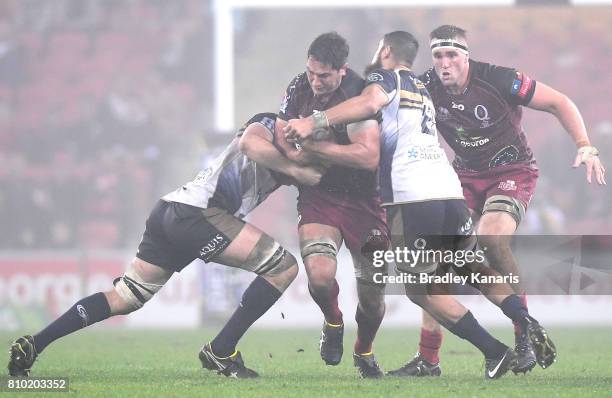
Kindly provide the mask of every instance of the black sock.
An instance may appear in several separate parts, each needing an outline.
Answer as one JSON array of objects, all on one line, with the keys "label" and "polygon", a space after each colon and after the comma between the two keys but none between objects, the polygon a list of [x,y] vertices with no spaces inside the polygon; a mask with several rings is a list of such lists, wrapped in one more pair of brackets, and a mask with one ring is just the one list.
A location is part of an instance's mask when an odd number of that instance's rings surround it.
[{"label": "black sock", "polygon": [[211,348],[214,354],[219,357],[227,357],[233,354],[236,346],[239,340],[252,324],[264,314],[281,297],[282,293],[262,277],[258,275],[245,291],[242,297],[241,303],[223,328],[211,343]]},{"label": "black sock", "polygon": [[519,325],[522,334],[526,334],[527,323],[528,325],[527,319],[529,315],[527,308],[526,308],[518,295],[514,294],[505,298],[499,306],[503,313],[515,323]]},{"label": "black sock", "polygon": [[496,358],[500,357],[506,351],[508,347],[493,337],[479,324],[470,311],[468,311],[458,322],[449,329],[452,333],[463,339],[467,340],[479,349],[487,359]]},{"label": "black sock", "polygon": [[105,294],[100,292],[82,299],[79,301],[65,313],[37,334],[33,336],[37,353],[41,353],[49,344],[58,339],[69,334],[98,322],[107,319],[110,315],[110,307]]}]

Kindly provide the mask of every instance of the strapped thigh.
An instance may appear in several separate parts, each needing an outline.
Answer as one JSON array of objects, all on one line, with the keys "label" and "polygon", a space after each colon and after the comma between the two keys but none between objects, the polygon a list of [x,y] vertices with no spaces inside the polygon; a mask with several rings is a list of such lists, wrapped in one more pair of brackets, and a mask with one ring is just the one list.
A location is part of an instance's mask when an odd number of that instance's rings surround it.
[{"label": "strapped thigh", "polygon": [[513,218],[518,226],[524,217],[526,210],[525,205],[517,199],[506,195],[493,195],[486,199],[483,209],[483,214],[487,212],[506,212]]}]

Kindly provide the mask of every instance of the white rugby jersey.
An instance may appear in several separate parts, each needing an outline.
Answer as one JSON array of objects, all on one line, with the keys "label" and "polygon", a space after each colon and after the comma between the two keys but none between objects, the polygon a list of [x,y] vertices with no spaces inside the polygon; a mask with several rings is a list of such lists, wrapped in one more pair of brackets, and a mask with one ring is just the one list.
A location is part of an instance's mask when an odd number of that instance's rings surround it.
[{"label": "white rugby jersey", "polygon": [[438,140],[435,118],[435,110],[430,96],[422,82],[409,69],[401,67],[395,70],[376,69],[367,76],[367,84],[378,84],[388,96],[388,104],[382,108],[380,182],[383,205],[397,204],[430,200],[463,199],[462,187],[458,178]]},{"label": "white rugby jersey", "polygon": [[239,218],[244,217],[280,186],[270,170],[257,164],[241,152],[239,148],[239,141],[245,129],[252,123],[261,123],[274,137],[276,114],[270,113],[262,113],[254,116],[241,128],[236,136],[224,151],[213,161],[211,166],[199,172],[193,180],[162,197],[165,201],[182,203],[201,208],[215,207],[222,208]]}]

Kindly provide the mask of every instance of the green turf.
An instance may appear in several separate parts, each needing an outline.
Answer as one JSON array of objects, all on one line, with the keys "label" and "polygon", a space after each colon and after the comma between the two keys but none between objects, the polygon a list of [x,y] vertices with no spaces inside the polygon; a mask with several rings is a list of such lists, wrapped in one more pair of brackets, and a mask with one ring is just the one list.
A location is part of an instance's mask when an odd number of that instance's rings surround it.
[{"label": "green turf", "polygon": [[[213,336],[213,330],[187,331],[111,331],[99,329],[81,332],[57,342],[46,350],[34,367],[33,376],[69,376],[71,393],[52,393],[52,397],[66,396],[101,397],[252,397],[377,397],[381,396],[466,397],[514,396],[519,397],[567,397],[612,396],[612,334],[610,328],[552,328],[550,332],[560,352],[557,363],[547,370],[538,368],[526,376],[515,376],[511,373],[498,380],[486,381],[483,375],[483,361],[481,355],[467,343],[446,332],[442,355],[443,376],[439,378],[409,379],[358,380],[350,355],[354,332],[348,331],[345,337],[345,357],[338,367],[324,367],[318,352],[318,330],[301,331],[281,330],[270,331],[252,330],[239,345],[246,363],[263,376],[256,380],[232,380],[202,369],[197,358],[199,347]],[[383,329],[378,336],[375,351],[382,366],[388,370],[398,367],[414,353],[419,331]],[[495,334],[507,342],[512,341],[511,330],[494,330]],[[0,333],[0,341],[6,348],[16,334]],[[34,397],[44,395],[39,393],[22,393],[18,396]],[[18,394],[0,393],[1,398]]]}]

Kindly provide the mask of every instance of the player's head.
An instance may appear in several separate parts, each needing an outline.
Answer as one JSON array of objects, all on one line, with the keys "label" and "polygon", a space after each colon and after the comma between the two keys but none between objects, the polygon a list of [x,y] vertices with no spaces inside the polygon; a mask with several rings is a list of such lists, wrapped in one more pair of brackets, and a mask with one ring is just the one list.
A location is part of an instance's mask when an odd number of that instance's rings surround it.
[{"label": "player's head", "polygon": [[371,71],[379,68],[392,69],[400,65],[411,67],[417,54],[419,45],[415,37],[408,32],[402,31],[395,31],[386,34],[381,40],[371,63],[366,69],[366,75]]},{"label": "player's head", "polygon": [[435,70],[443,85],[446,86],[462,86],[467,80],[469,69],[469,57],[468,48],[465,30],[456,26],[450,25],[444,25],[437,28],[430,33],[430,46],[432,53],[432,59]]},{"label": "player's head", "polygon": [[331,93],[339,87],[347,69],[347,59],[349,52],[349,46],[345,39],[336,32],[330,32],[318,36],[311,44],[308,50],[308,55],[306,67],[307,77],[314,95],[323,95]]}]

